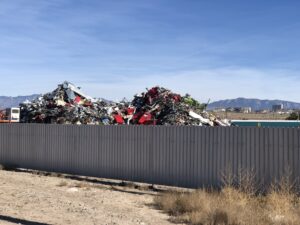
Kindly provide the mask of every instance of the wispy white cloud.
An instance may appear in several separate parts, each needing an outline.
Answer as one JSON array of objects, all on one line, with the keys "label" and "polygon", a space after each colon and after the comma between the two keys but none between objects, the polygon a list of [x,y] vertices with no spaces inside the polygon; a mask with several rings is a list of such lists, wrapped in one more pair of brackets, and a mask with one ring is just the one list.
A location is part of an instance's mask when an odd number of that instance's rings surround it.
[{"label": "wispy white cloud", "polygon": [[114,82],[103,82],[100,80],[94,80],[90,82],[86,82],[82,81],[82,86],[89,90],[92,94],[116,100],[125,97],[130,98],[136,93],[142,92],[145,88],[149,88],[156,85],[160,85],[171,89],[182,94],[188,93],[203,102],[207,102],[210,98],[212,101],[231,98],[242,97],[256,98],[275,99],[292,100],[300,102],[300,97],[294,95],[300,84],[295,71],[281,70],[257,70],[246,68],[221,68],[217,69],[213,69],[181,72],[172,74],[155,74],[147,76],[129,78],[125,76],[115,78]]}]

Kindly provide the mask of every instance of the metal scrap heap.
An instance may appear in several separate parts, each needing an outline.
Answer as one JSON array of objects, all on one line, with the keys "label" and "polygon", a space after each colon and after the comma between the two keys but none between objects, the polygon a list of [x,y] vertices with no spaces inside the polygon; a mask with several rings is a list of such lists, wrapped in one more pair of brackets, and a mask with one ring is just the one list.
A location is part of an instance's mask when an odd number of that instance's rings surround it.
[{"label": "metal scrap heap", "polygon": [[228,126],[227,123],[218,119],[214,116],[204,111],[205,105],[200,103],[188,95],[182,96],[162,87],[156,86],[139,95],[135,95],[133,101],[127,106],[113,112],[114,120],[115,123],[122,124],[149,125],[185,125],[208,126]]},{"label": "metal scrap heap", "polygon": [[20,104],[21,114],[21,123],[41,123],[64,124],[111,124],[110,118],[107,114],[107,110],[104,108],[109,104],[105,102],[100,100],[96,100],[91,97],[86,95],[82,93],[80,89],[76,87],[72,84],[68,82],[64,82],[63,84],[59,85],[57,89],[50,93],[44,95],[31,102],[25,102]]},{"label": "metal scrap heap", "polygon": [[20,104],[21,112],[21,123],[43,123],[66,124],[84,124],[107,125],[117,124],[138,125],[185,125],[208,126],[228,126],[229,124],[204,111],[205,105],[200,103],[188,95],[182,96],[162,87],[154,87],[138,95],[135,95],[132,101],[123,100],[123,101],[116,103],[97,100],[82,93],[80,89],[68,82],[64,82],[55,90],[42,96],[31,102],[27,102]]}]

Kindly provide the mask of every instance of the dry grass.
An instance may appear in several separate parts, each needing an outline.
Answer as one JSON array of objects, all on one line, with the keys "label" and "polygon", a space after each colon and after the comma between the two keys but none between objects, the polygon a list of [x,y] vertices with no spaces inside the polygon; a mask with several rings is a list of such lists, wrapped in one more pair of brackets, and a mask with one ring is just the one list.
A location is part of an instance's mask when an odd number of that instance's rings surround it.
[{"label": "dry grass", "polygon": [[79,182],[77,183],[74,184],[70,186],[83,189],[90,189],[93,185],[90,184],[85,182]]},{"label": "dry grass", "polygon": [[87,189],[87,190],[91,188],[92,186],[92,185],[85,182],[81,182],[71,183],[70,184],[65,181],[62,181],[58,183],[57,186],[60,187],[71,187],[83,189]]},{"label": "dry grass", "polygon": [[62,181],[56,185],[59,187],[63,187],[68,185],[69,184],[65,181]]},{"label": "dry grass", "polygon": [[173,216],[176,222],[184,222],[195,225],[300,225],[300,202],[298,197],[293,190],[293,186],[288,179],[281,179],[281,181],[275,184],[263,195],[256,192],[254,186],[253,179],[247,175],[242,178],[239,183],[234,184],[228,179],[221,191],[213,191],[202,189],[189,193],[182,193],[174,192],[161,195],[155,198],[155,202],[158,207]]},{"label": "dry grass", "polygon": [[214,114],[223,119],[227,119],[234,120],[234,119],[239,120],[245,120],[243,119],[249,120],[253,119],[254,120],[284,120],[289,116],[288,114],[284,114],[270,113],[262,114],[264,113],[252,113],[246,114],[246,113],[224,112],[216,112]]}]

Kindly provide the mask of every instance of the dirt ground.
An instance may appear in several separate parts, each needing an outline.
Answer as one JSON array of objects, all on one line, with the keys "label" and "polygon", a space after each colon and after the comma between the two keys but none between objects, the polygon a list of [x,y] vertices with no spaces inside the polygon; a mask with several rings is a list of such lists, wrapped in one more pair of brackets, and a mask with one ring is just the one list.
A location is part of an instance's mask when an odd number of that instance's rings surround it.
[{"label": "dirt ground", "polygon": [[268,113],[244,113],[226,112],[218,112],[214,114],[216,115],[222,119],[237,120],[284,120],[290,115],[286,114]]},{"label": "dirt ground", "polygon": [[158,193],[147,190],[140,190],[133,188],[112,185],[96,182],[83,181],[62,177],[48,176],[25,172],[8,171],[0,170],[0,224],[14,224],[37,225],[60,224],[78,224],[82,225],[97,224],[108,224],[106,225],[119,224],[130,225],[137,224],[141,225],[154,224],[159,224],[164,225],[171,224],[167,215],[159,211],[152,206],[154,196]]}]

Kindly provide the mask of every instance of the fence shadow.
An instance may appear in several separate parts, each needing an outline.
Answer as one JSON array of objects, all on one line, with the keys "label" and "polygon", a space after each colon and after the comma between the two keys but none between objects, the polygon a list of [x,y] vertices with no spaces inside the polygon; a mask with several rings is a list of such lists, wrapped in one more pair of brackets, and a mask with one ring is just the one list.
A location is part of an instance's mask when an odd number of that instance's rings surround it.
[{"label": "fence shadow", "polygon": [[47,223],[42,223],[28,220],[20,219],[8,216],[0,215],[0,221],[4,221],[17,224],[28,225],[52,225]]},{"label": "fence shadow", "polygon": [[139,184],[135,182],[119,180],[111,180],[107,179],[83,176],[70,174],[64,174],[55,172],[37,171],[39,170],[24,169],[9,167],[5,167],[5,169],[3,170],[22,173],[27,173],[42,176],[46,176],[57,177],[70,180],[82,182],[86,182],[92,184],[102,185],[106,186],[111,187],[114,191],[123,192],[139,195],[151,195],[155,196],[156,194],[150,192],[166,192],[164,191],[166,190],[157,188],[152,184]]}]

